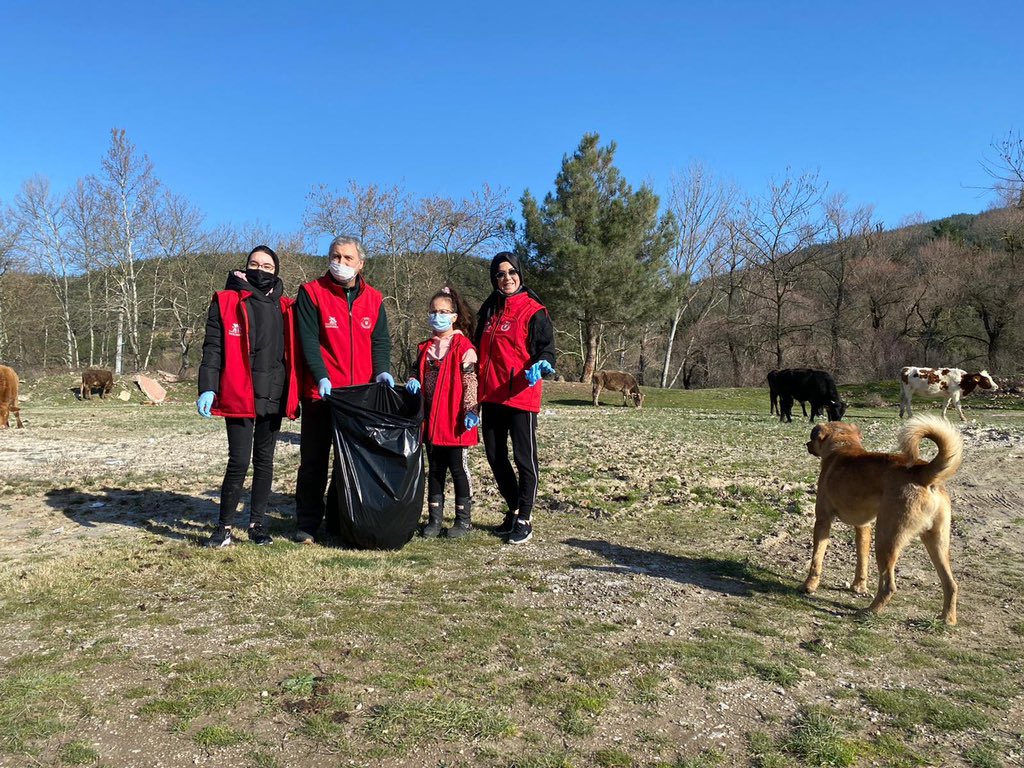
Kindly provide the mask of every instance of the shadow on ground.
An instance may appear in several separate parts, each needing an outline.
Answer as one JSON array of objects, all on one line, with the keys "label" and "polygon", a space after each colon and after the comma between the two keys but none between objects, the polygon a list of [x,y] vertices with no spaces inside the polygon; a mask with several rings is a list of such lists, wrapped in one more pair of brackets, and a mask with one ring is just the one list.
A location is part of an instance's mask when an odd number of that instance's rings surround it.
[{"label": "shadow on ground", "polygon": [[[217,521],[219,509],[217,498],[219,490],[212,490],[199,495],[190,495],[162,490],[104,487],[98,491],[84,492],[74,488],[52,489],[45,494],[47,504],[62,513],[71,521],[85,528],[116,526],[134,527],[171,540],[200,542],[211,533]],[[272,492],[266,521],[271,532],[283,535],[294,527],[293,496]],[[247,506],[237,513],[234,523],[239,528],[248,524],[249,511]]]},{"label": "shadow on ground", "polygon": [[621,573],[648,575],[672,580],[704,589],[734,596],[750,596],[757,593],[772,593],[791,594],[795,592],[794,588],[786,584],[774,573],[737,560],[708,557],[687,557],[643,550],[615,544],[602,540],[568,539],[564,544],[591,552],[613,562],[608,566],[579,565],[577,569]]}]

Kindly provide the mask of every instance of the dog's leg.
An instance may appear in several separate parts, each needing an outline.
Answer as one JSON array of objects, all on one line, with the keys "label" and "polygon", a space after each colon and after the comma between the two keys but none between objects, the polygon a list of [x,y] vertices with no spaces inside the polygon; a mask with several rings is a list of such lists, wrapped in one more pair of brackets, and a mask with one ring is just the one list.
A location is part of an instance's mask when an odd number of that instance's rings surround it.
[{"label": "dog's leg", "polygon": [[831,514],[825,512],[823,508],[817,506],[813,537],[813,547],[811,564],[807,578],[801,587],[801,591],[810,594],[818,588],[822,573],[824,556],[830,541]]},{"label": "dog's leg", "polygon": [[871,525],[856,526],[856,540],[857,560],[855,578],[851,585],[851,589],[855,594],[862,595],[868,594],[867,585],[868,569],[870,553],[871,531]]},{"label": "dog's leg", "polygon": [[919,532],[893,523],[884,526],[880,518],[877,526],[876,535],[876,556],[879,573],[878,589],[872,603],[866,610],[873,613],[877,613],[889,603],[896,591],[895,569],[899,556],[909,540]]},{"label": "dog's leg", "polygon": [[948,625],[957,625],[957,606],[958,586],[952,574],[950,559],[950,511],[947,501],[946,508],[940,515],[939,519],[931,529],[922,533],[921,538],[935,567],[941,582],[943,590],[943,608],[940,618]]}]

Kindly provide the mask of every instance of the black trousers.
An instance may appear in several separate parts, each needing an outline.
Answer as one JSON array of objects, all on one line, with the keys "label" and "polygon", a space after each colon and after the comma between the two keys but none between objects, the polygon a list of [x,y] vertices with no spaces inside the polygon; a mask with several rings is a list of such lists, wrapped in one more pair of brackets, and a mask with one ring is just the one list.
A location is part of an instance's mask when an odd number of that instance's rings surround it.
[{"label": "black trousers", "polygon": [[[536,437],[537,414],[498,404],[484,403],[482,407],[482,431],[486,455],[500,492],[511,511],[518,511],[520,518],[529,520],[536,500],[539,470]],[[508,443],[511,437],[513,458],[518,475],[518,479],[509,460]]]},{"label": "black trousers", "polygon": [[219,524],[225,527],[233,525],[245,478],[251,461],[253,468],[253,476],[250,506],[250,525],[265,526],[265,516],[273,479],[273,463],[277,437],[281,424],[281,415],[250,418],[226,418],[228,444],[228,462],[221,489]]},{"label": "black trousers", "polygon": [[446,473],[451,473],[456,499],[463,499],[471,497],[471,488],[466,460],[466,451],[464,447],[427,445],[427,456],[429,464],[428,477],[428,497],[444,496]]},{"label": "black trousers", "polygon": [[329,532],[338,532],[338,509],[333,487],[329,506],[324,504],[330,466],[334,432],[329,406],[321,400],[311,401],[303,401],[300,434],[300,464],[298,469],[296,487],[296,504],[297,528],[311,535],[316,534],[326,514]]}]

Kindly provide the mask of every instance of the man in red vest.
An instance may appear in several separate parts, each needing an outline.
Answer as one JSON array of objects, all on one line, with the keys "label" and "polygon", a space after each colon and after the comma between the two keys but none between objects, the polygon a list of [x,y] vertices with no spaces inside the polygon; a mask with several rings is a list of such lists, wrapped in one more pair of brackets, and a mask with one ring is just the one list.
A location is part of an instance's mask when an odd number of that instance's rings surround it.
[{"label": "man in red vest", "polygon": [[[479,311],[476,344],[479,354],[478,399],[482,406],[482,431],[487,459],[508,509],[497,534],[508,535],[509,544],[523,544],[532,537],[532,512],[536,499],[539,473],[536,437],[537,415],[540,410],[542,393],[541,376],[554,372],[555,352],[553,327],[547,312],[536,293],[524,286],[518,259],[512,252],[501,252],[493,258],[490,268],[491,283],[494,289]],[[510,437],[518,478],[509,460],[508,451]]]},{"label": "man in red vest", "polygon": [[312,544],[326,512],[328,533],[338,533],[338,508],[327,509],[324,501],[333,436],[333,426],[327,404],[322,400],[330,395],[333,388],[365,384],[375,381],[395,385],[390,372],[391,343],[382,294],[366,283],[361,274],[365,261],[365,252],[359,238],[340,236],[333,240],[328,251],[328,270],[323,276],[300,287],[296,302],[296,321],[305,365],[300,392],[302,403],[300,458],[296,490],[297,529],[293,539],[298,543]]}]

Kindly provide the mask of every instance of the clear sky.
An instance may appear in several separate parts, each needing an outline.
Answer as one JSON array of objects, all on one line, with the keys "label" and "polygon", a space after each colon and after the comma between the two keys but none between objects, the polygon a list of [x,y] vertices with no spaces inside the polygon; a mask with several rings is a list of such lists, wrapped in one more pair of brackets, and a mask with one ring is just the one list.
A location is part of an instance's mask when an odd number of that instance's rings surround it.
[{"label": "clear sky", "polygon": [[486,182],[507,189],[514,200],[528,187],[538,198],[551,189],[562,157],[589,131],[618,144],[617,163],[633,185],[646,181],[663,195],[671,173],[698,159],[752,195],[789,168],[818,171],[833,191],[844,191],[854,204],[871,204],[888,227],[919,211],[927,218],[984,210],[992,198],[974,188],[989,183],[979,164],[992,141],[1024,126],[1024,2],[875,1],[533,2],[235,2],[149,0],[85,2],[0,1],[0,201],[9,203],[26,177],[42,173],[59,189],[98,169],[112,127],[120,127],[154,163],[158,178],[202,208],[209,224],[261,222],[283,233],[299,230],[306,195],[315,184],[399,183],[414,193],[462,196]]}]

